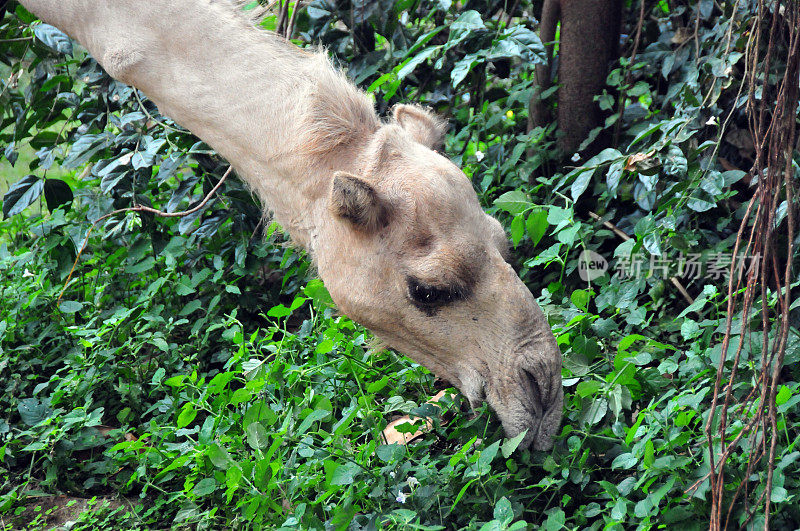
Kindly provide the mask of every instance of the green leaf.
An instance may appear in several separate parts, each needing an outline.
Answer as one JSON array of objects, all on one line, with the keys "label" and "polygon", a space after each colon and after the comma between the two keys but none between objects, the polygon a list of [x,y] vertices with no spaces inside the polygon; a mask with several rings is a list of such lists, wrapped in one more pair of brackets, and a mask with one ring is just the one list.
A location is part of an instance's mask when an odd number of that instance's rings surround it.
[{"label": "green leaf", "polygon": [[18,158],[18,152],[15,148],[16,142],[11,142],[6,146],[4,150],[4,154],[7,159],[13,168],[15,163]]},{"label": "green leaf", "polygon": [[183,407],[177,419],[177,428],[183,428],[189,425],[197,416],[197,412],[193,403],[186,403]]},{"label": "green leaf", "polygon": [[509,458],[518,447],[529,430],[525,429],[519,434],[512,438],[506,439],[503,443],[501,447],[501,452],[504,458]]},{"label": "green leaf", "polygon": [[784,404],[790,399],[793,393],[791,389],[785,385],[781,385],[779,390],[776,395],[775,402],[778,407]]},{"label": "green leaf", "polygon": [[332,485],[351,485],[361,470],[361,467],[356,463],[349,461],[342,464],[335,469],[330,480]]},{"label": "green leaf", "polygon": [[702,333],[700,328],[697,322],[691,319],[686,318],[681,325],[681,334],[683,338],[689,340],[693,339],[697,337]]},{"label": "green leaf", "polygon": [[23,422],[29,426],[34,426],[46,419],[51,415],[52,411],[46,404],[35,398],[26,398],[20,400],[17,409]]},{"label": "green leaf", "polygon": [[268,317],[280,318],[285,317],[291,314],[291,310],[282,304],[272,307],[267,313]]},{"label": "green leaf", "polygon": [[513,219],[510,228],[511,239],[515,248],[518,245],[524,235],[525,229],[524,223],[525,219],[523,214],[517,214]]},{"label": "green leaf", "polygon": [[771,494],[770,499],[772,503],[779,503],[787,501],[789,498],[789,494],[786,488],[779,486],[773,486]]},{"label": "green leaf", "polygon": [[266,448],[269,442],[268,432],[260,422],[252,422],[246,427],[247,443],[254,450]]},{"label": "green leaf", "polygon": [[596,397],[590,401],[587,408],[586,404],[581,414],[581,422],[588,424],[591,426],[601,422],[605,417],[608,411],[608,402],[605,398]]},{"label": "green leaf", "polygon": [[603,387],[602,383],[596,380],[589,380],[587,381],[582,381],[577,385],[576,390],[576,394],[582,398],[585,398],[593,395]]},{"label": "green leaf", "polygon": [[233,466],[228,468],[226,472],[226,485],[228,489],[235,489],[241,484],[241,480],[243,475],[242,470],[239,466]]},{"label": "green leaf", "polygon": [[378,445],[375,452],[378,458],[387,463],[394,462],[402,458],[405,454],[405,450],[404,446],[397,444],[391,444],[389,445]]},{"label": "green leaf", "polygon": [[333,306],[334,303],[328,291],[321,280],[317,279],[311,279],[303,290],[305,295],[312,299],[317,306],[322,307]]},{"label": "green leaf", "polygon": [[414,71],[415,68],[434,54],[441,49],[441,45],[427,48],[418,54],[404,62],[401,68],[398,70],[397,75],[398,79],[402,79]]},{"label": "green leaf", "polygon": [[297,435],[303,434],[310,428],[313,423],[321,420],[327,418],[331,414],[330,411],[318,409],[313,411],[304,419],[300,425],[297,430]]},{"label": "green leaf", "polygon": [[571,194],[573,201],[577,201],[587,188],[593,174],[593,171],[585,171],[579,173],[576,178],[573,182],[571,186]]},{"label": "green leaf", "polygon": [[165,212],[176,212],[181,202],[195,187],[199,179],[198,177],[194,176],[182,180],[178,186],[173,192],[165,208]]},{"label": "green leaf", "polygon": [[716,207],[716,204],[701,198],[695,196],[691,196],[687,202],[687,206],[691,209],[697,212],[704,212]]},{"label": "green leaf", "polygon": [[552,206],[548,208],[547,222],[551,225],[557,226],[563,223],[567,223],[571,221],[573,212],[571,208],[564,208]]},{"label": "green leaf", "polygon": [[7,218],[22,212],[35,201],[40,197],[44,188],[44,181],[31,173],[10,186],[3,198],[3,217]]},{"label": "green leaf", "polygon": [[318,344],[315,349],[315,353],[320,354],[326,354],[333,351],[335,345],[333,341],[329,339],[325,339]]},{"label": "green leaf", "polygon": [[151,379],[151,385],[156,385],[160,384],[164,377],[166,373],[166,371],[163,367],[159,367],[154,373]]},{"label": "green leaf", "polygon": [[549,513],[547,519],[542,527],[543,530],[548,531],[559,531],[565,528],[566,517],[565,513],[562,509],[558,508],[553,508]]},{"label": "green leaf", "polygon": [[638,459],[631,453],[624,453],[617,456],[612,462],[612,469],[629,469],[637,465]]},{"label": "green leaf", "polygon": [[66,314],[71,314],[76,313],[83,308],[83,303],[76,301],[64,301],[59,304],[59,310]]},{"label": "green leaf", "polygon": [[503,194],[494,201],[494,205],[501,209],[506,211],[514,215],[520,214],[533,206],[526,194],[518,190],[513,190]]},{"label": "green leaf", "polygon": [[577,222],[572,225],[566,227],[558,231],[556,235],[556,239],[560,242],[568,246],[572,246],[577,236],[578,231],[581,229],[582,225],[580,222]]},{"label": "green leaf", "polygon": [[216,480],[213,478],[204,478],[196,484],[193,489],[193,493],[195,496],[202,497],[212,493],[216,490],[217,486]]},{"label": "green leaf", "polygon": [[472,69],[475,66],[479,63],[478,58],[478,54],[472,53],[474,54],[468,54],[462,59],[456,63],[451,71],[451,79],[453,88],[457,87],[469,73]]},{"label": "green leaf", "polygon": [[153,256],[149,256],[137,263],[126,267],[125,271],[130,274],[134,275],[138,275],[147,271],[153,268],[155,264],[155,260]]},{"label": "green leaf", "polygon": [[227,384],[233,379],[236,373],[229,371],[227,372],[220,373],[214,376],[207,386],[207,389],[210,394],[218,394],[222,392]]},{"label": "green leaf", "polygon": [[232,395],[230,400],[230,404],[236,405],[250,401],[252,397],[252,393],[248,389],[244,388],[240,388],[235,391]]},{"label": "green leaf", "polygon": [[527,219],[526,228],[529,236],[535,247],[539,243],[546,232],[548,226],[547,217],[548,219],[548,214],[546,210],[536,210],[531,212]]},{"label": "green leaf", "polygon": [[186,375],[178,375],[168,378],[164,383],[168,386],[178,388],[182,386],[187,377]]},{"label": "green leaf", "polygon": [[582,289],[575,289],[570,296],[570,300],[580,309],[586,311],[590,299],[590,295],[589,291]]},{"label": "green leaf", "polygon": [[494,510],[493,515],[495,519],[500,521],[503,526],[507,525],[513,520],[514,516],[513,510],[510,501],[504,496],[499,500],[495,506]]},{"label": "green leaf", "polygon": [[625,498],[619,498],[612,508],[611,513],[611,517],[615,520],[622,521],[625,517],[627,513],[627,502]]},{"label": "green leaf", "polygon": [[477,463],[480,469],[484,468],[489,466],[496,456],[500,447],[500,440],[495,442],[480,452],[480,455]]},{"label": "green leaf", "polygon": [[648,468],[653,465],[654,459],[654,445],[652,440],[647,440],[645,444],[645,452],[643,458],[643,464]]},{"label": "green leaf", "polygon": [[213,444],[208,447],[207,454],[209,459],[215,467],[223,470],[227,470],[233,462],[228,452],[217,444]]},{"label": "green leaf", "polygon": [[333,516],[330,521],[333,528],[337,531],[343,531],[347,529],[352,521],[358,509],[356,506],[347,504],[348,505],[337,505],[333,511]]},{"label": "green leaf", "polygon": [[459,16],[457,20],[450,25],[450,32],[459,32],[463,31],[468,32],[485,29],[485,25],[479,12],[474,10],[468,10]]},{"label": "green leaf", "polygon": [[389,382],[389,375],[385,375],[377,381],[370,383],[367,387],[367,393],[374,394],[378,392],[387,386]]},{"label": "green leaf", "polygon": [[190,314],[201,308],[202,304],[201,300],[195,299],[188,302],[182,309],[179,313],[180,316],[185,316]]},{"label": "green leaf", "polygon": [[55,51],[63,54],[72,55],[73,51],[72,42],[67,35],[55,27],[45,23],[41,23],[33,27],[34,34],[42,42]]},{"label": "green leaf", "polygon": [[67,205],[66,211],[70,209],[74,197],[70,186],[62,180],[58,179],[46,179],[44,185],[44,194],[48,210],[52,212],[62,205]]}]

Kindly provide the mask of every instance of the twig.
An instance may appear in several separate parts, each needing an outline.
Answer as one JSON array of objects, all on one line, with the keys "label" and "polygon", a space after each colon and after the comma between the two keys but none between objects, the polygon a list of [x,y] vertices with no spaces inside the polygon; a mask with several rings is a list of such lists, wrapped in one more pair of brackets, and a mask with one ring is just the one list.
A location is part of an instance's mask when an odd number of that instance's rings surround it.
[{"label": "twig", "polygon": [[223,176],[209,193],[204,198],[199,204],[189,210],[178,212],[165,212],[147,206],[141,205],[119,209],[102,216],[93,222],[86,234],[67,278],[56,302],[56,306],[59,304],[68,285],[83,251],[87,244],[92,231],[98,223],[114,215],[126,212],[148,212],[163,217],[185,217],[198,211],[204,207],[225,181],[232,171],[233,167],[229,166]]},{"label": "twig", "polygon": [[287,40],[291,38],[294,28],[297,16],[302,5],[301,0],[296,0],[289,22],[286,29],[285,36]]}]

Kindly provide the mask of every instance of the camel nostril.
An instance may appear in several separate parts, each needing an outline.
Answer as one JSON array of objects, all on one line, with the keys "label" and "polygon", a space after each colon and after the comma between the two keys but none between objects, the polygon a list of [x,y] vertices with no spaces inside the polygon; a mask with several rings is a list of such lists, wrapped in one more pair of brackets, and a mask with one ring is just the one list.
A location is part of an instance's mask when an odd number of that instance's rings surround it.
[{"label": "camel nostril", "polygon": [[542,414],[544,407],[542,390],[537,377],[530,371],[522,368],[522,377],[523,385],[527,393],[530,400],[529,402],[533,407],[535,415],[538,417]]}]

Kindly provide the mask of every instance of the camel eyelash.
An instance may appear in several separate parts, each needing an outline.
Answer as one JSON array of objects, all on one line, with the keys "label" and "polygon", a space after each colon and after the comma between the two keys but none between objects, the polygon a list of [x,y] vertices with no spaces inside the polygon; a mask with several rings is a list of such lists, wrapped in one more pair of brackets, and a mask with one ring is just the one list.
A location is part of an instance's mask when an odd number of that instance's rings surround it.
[{"label": "camel eyelash", "polygon": [[407,281],[409,297],[414,305],[431,315],[432,310],[463,298],[464,294],[462,290],[455,287],[441,288],[425,284],[410,276]]}]

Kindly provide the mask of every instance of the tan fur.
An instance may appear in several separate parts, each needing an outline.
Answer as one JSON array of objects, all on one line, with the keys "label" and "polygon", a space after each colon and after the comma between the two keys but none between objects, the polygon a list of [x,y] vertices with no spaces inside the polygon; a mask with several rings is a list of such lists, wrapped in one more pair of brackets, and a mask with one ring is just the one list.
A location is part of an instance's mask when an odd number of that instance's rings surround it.
[{"label": "tan fur", "polygon": [[367,233],[373,233],[385,227],[389,221],[389,212],[385,205],[372,186],[363,179],[346,172],[339,171],[335,173],[331,188],[329,206],[332,213],[336,216],[350,221],[355,229]]},{"label": "tan fur", "polygon": [[441,149],[447,128],[446,122],[426,109],[418,105],[398,104],[393,109],[393,117],[418,143],[435,150]]},{"label": "tan fur", "polygon": [[[459,387],[473,404],[488,399],[510,436],[528,429],[525,441],[543,450],[550,447],[562,413],[561,355],[544,317],[531,294],[504,259],[507,247],[502,226],[482,211],[470,181],[451,161],[435,152],[445,132],[444,122],[419,106],[399,105],[387,123],[378,120],[368,97],[347,81],[320,52],[306,52],[271,34],[253,28],[250,16],[241,14],[228,0],[21,0],[27,8],[80,41],[110,73],[142,90],[164,113],[192,131],[228,160],[298,244],[307,248],[339,309],[373,330],[377,336]],[[421,293],[435,293],[449,302],[433,308],[413,298]]]}]

